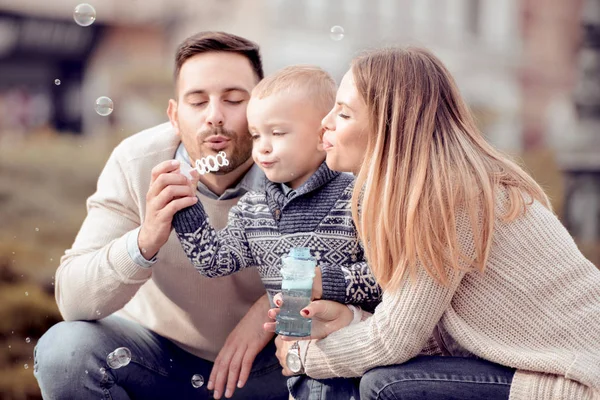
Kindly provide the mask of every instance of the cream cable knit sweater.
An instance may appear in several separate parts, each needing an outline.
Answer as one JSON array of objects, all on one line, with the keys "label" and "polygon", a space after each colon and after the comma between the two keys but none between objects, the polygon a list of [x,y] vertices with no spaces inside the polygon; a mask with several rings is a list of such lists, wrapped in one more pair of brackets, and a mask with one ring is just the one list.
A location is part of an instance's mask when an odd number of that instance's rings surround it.
[{"label": "cream cable knit sweater", "polygon": [[[510,399],[600,399],[600,271],[582,255],[569,234],[552,212],[536,201],[528,209],[525,215],[508,224],[496,219],[492,248],[485,272],[452,273],[448,287],[438,285],[422,270],[413,286],[408,281],[397,291],[384,293],[383,300],[371,318],[336,332],[323,340],[313,342],[308,348],[305,367],[308,375],[315,378],[346,377],[360,376],[373,367],[403,363],[418,354],[436,326],[451,342],[449,347],[501,364],[518,369],[512,383]],[[499,190],[497,212],[503,213],[507,198],[506,192]],[[468,232],[467,219],[457,222],[459,232]],[[472,240],[464,234],[458,238],[467,247]]]}]

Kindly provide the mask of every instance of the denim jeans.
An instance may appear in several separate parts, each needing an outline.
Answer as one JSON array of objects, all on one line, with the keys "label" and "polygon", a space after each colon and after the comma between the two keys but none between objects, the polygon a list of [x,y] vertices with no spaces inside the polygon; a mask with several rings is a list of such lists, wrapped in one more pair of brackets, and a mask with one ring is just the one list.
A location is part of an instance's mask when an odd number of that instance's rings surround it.
[{"label": "denim jeans", "polygon": [[[212,399],[212,394],[206,387],[213,363],[195,356],[183,350],[167,339],[156,334],[133,322],[115,316],[111,316],[95,322],[76,321],[59,323],[48,330],[40,339],[34,350],[34,374],[39,384],[44,399]],[[275,354],[275,346],[272,340],[256,358],[249,378],[244,388],[235,390],[233,399],[289,399],[285,378],[281,373],[281,368]],[[107,355],[119,347],[127,347],[131,352],[131,362],[126,366],[116,369],[109,368],[106,361]],[[205,384],[198,388],[194,387],[191,382],[194,375],[201,375]]]},{"label": "denim jeans", "polygon": [[512,380],[515,370],[482,359],[445,356],[418,356],[401,365],[374,368],[366,373],[362,378],[360,384],[360,398],[378,400],[415,400],[419,399],[438,400],[478,400],[482,399],[491,400],[508,399]]},{"label": "denim jeans", "polygon": [[304,375],[292,378],[287,382],[294,400],[347,400],[351,399],[376,400],[454,400],[491,400],[508,399],[512,380],[515,370],[480,359],[445,356],[419,356],[401,365],[374,368],[366,373],[360,380],[339,378],[320,380],[312,379]]}]

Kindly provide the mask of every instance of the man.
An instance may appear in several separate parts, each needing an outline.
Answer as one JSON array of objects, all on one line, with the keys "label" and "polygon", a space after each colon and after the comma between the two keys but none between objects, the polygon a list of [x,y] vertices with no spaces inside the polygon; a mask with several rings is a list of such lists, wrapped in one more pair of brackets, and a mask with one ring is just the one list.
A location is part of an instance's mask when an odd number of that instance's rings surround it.
[{"label": "man", "polygon": [[[71,249],[66,251],[56,274],[56,299],[65,321],[54,326],[40,339],[35,350],[35,374],[44,398],[102,398],[108,395],[114,399],[144,398],[208,398],[212,389],[216,397],[257,398],[287,398],[287,388],[276,358],[271,335],[262,329],[270,306],[255,268],[219,279],[205,279],[190,265],[171,226],[174,213],[198,201],[202,202],[216,228],[225,226],[229,210],[245,192],[259,188],[264,178],[251,159],[251,138],[247,131],[246,108],[251,90],[264,75],[258,45],[241,37],[219,32],[205,32],[188,38],[177,50],[175,75],[176,99],[170,100],[168,108],[170,122],[128,137],[114,150],[98,180],[97,192],[88,199],[88,214]],[[184,175],[196,160],[221,151],[226,153],[230,165],[216,173],[203,175],[195,189]],[[127,347],[131,353],[129,365],[110,369],[106,357],[118,347]]]}]

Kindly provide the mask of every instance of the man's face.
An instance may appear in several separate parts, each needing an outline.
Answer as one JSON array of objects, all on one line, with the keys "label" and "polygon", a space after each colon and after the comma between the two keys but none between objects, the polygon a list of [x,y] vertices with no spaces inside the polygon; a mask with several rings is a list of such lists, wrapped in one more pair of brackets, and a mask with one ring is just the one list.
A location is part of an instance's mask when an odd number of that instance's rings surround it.
[{"label": "man's face", "polygon": [[252,151],[252,143],[247,127],[246,110],[251,91],[258,81],[248,59],[239,54],[223,52],[210,52],[196,55],[189,59],[182,65],[177,82],[177,101],[170,100],[168,113],[176,132],[180,137],[190,156],[192,164],[198,159],[224,151],[229,161],[229,166],[221,167],[218,173],[230,172],[248,160]]}]

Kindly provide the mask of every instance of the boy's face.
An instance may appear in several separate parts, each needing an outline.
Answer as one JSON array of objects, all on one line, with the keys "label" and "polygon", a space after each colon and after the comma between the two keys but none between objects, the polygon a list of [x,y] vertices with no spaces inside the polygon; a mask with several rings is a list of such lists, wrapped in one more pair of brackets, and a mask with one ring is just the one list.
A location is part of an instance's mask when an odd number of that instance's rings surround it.
[{"label": "boy's face", "polygon": [[288,183],[294,190],[308,179],[318,168],[325,158],[325,154],[322,148],[321,133],[321,120],[323,115],[311,105],[308,96],[297,90],[292,90],[288,92],[273,94],[261,99],[252,96],[248,105],[247,114],[249,130],[253,143],[252,155],[254,160],[265,173],[269,180],[279,183]]}]

